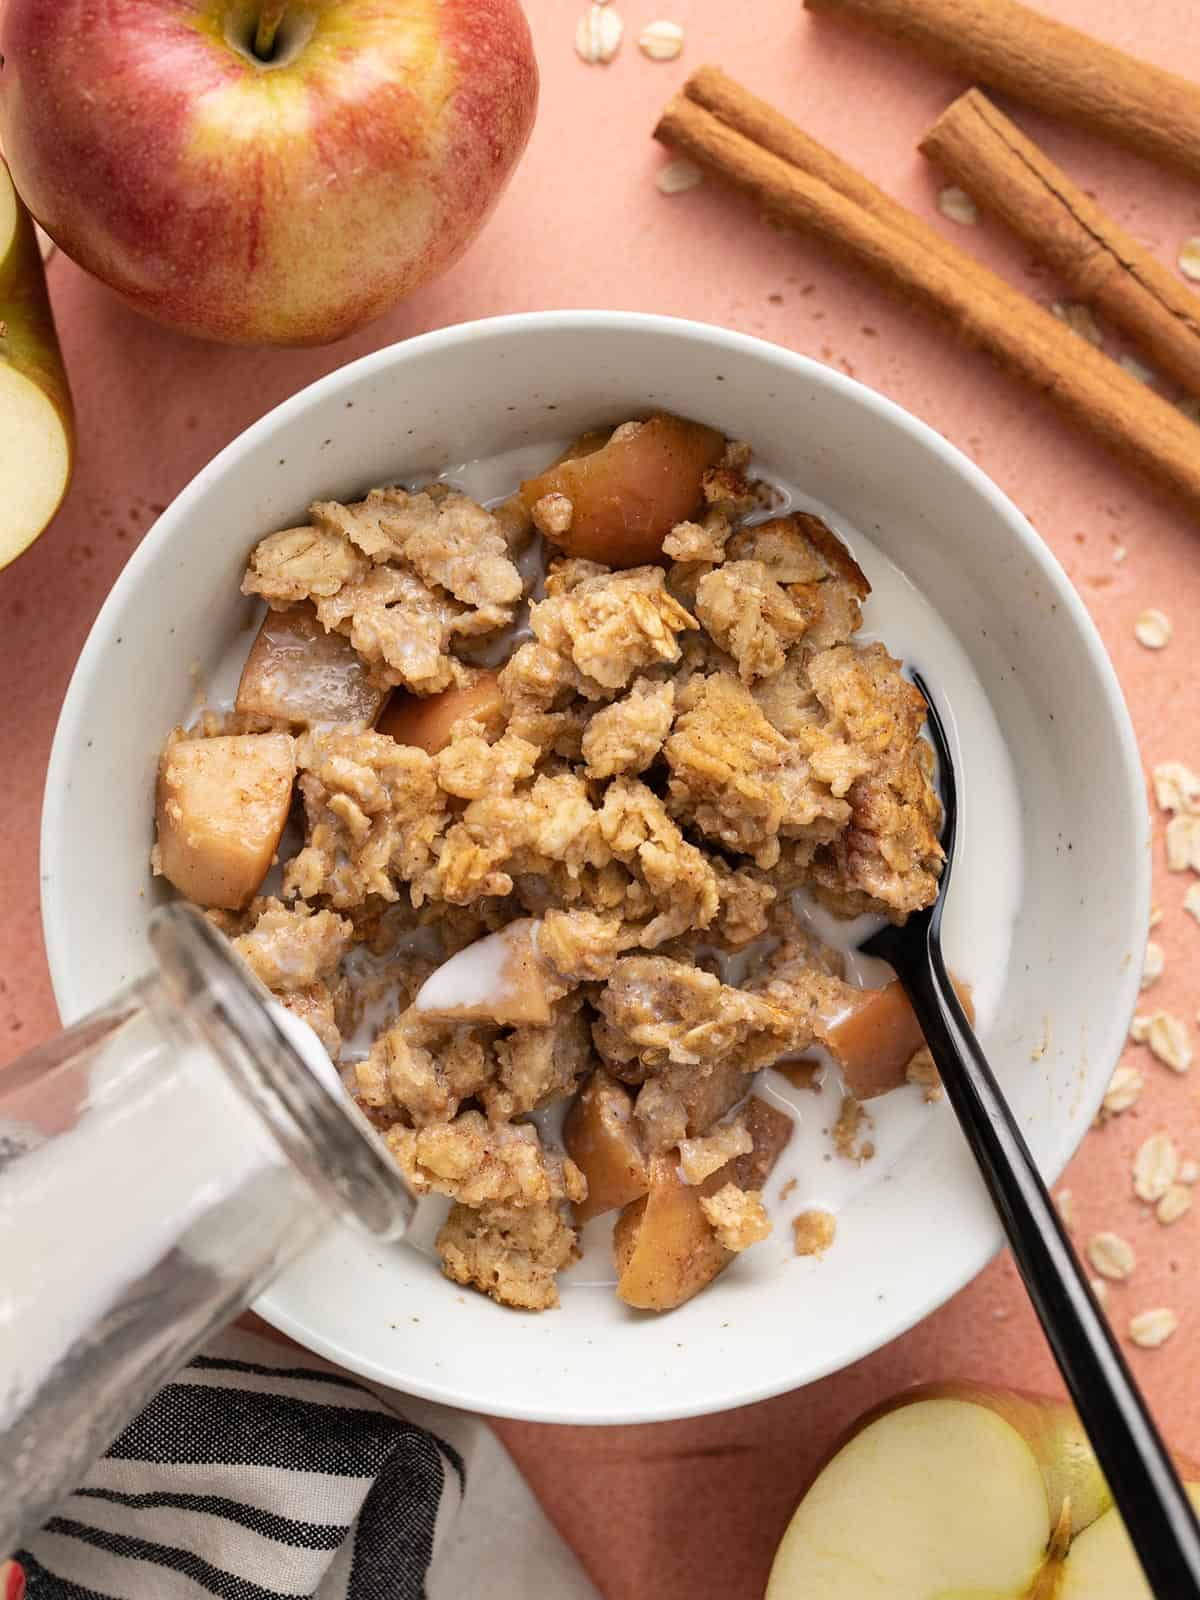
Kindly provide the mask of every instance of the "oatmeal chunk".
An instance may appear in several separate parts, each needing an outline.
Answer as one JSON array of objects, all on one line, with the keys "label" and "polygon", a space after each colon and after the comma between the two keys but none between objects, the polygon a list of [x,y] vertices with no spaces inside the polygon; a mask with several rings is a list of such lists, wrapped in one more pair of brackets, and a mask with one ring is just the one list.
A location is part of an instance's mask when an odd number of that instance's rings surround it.
[{"label": "oatmeal chunk", "polygon": [[389,902],[398,899],[401,882],[413,882],[432,865],[434,845],[445,822],[445,799],[437,783],[432,759],[423,751],[370,732],[327,729],[310,731],[299,742],[300,789],[304,800],[306,832],[304,848],[285,866],[284,895],[311,900],[320,894],[339,910],[362,904],[371,894]]},{"label": "oatmeal chunk", "polygon": [[663,554],[676,562],[720,563],[724,558],[726,544],[732,532],[731,523],[723,511],[714,508],[709,510],[700,522],[685,521],[676,525],[666,537],[663,544]]},{"label": "oatmeal chunk", "polygon": [[496,1029],[426,1017],[410,1007],[377,1037],[366,1059],[354,1067],[358,1093],[368,1108],[403,1116],[417,1126],[445,1122],[454,1117],[463,1101],[481,1094],[494,1078],[497,1068],[494,1046]]},{"label": "oatmeal chunk", "polygon": [[821,1209],[811,1209],[800,1213],[793,1219],[794,1251],[797,1256],[821,1256],[832,1246],[836,1233],[836,1219],[834,1215]]},{"label": "oatmeal chunk", "polygon": [[493,514],[456,490],[433,497],[429,492],[409,493],[399,488],[376,489],[358,504],[317,503],[309,511],[318,527],[339,531],[374,561],[399,561],[408,564],[427,585],[441,588],[469,607],[490,611],[494,627],[511,620],[511,608],[522,594],[522,579],[510,556],[501,528]]},{"label": "oatmeal chunk", "polygon": [[585,1199],[586,1182],[570,1158],[545,1152],[532,1123],[490,1124],[479,1111],[463,1111],[451,1122],[436,1123],[413,1129],[397,1124],[385,1132],[385,1141],[416,1193],[439,1192],[473,1207],[495,1203],[517,1206],[538,1206]]},{"label": "oatmeal chunk", "polygon": [[861,625],[861,604],[870,593],[870,584],[844,545],[822,520],[809,513],[795,513],[740,530],[729,543],[728,554],[734,560],[756,560],[808,615],[806,643],[815,648],[823,648],[847,640]]},{"label": "oatmeal chunk", "polygon": [[287,529],[268,535],[255,548],[241,586],[244,594],[261,596],[273,607],[282,609],[298,601],[333,596],[345,585],[356,583],[366,578],[370,563],[341,534],[307,526]]},{"label": "oatmeal chunk", "polygon": [[693,1139],[683,1138],[679,1144],[679,1165],[681,1174],[687,1183],[698,1186],[730,1161],[753,1150],[753,1140],[744,1122],[738,1118],[718,1126],[708,1135]]},{"label": "oatmeal chunk", "polygon": [[684,838],[655,793],[637,779],[617,778],[609,785],[598,818],[599,834],[616,859],[638,873],[659,912],[640,930],[639,943],[650,949],[691,928],[706,928],[713,920],[720,902],[715,872],[701,851]]},{"label": "oatmeal chunk", "polygon": [[447,654],[448,645],[466,614],[456,601],[434,591],[414,572],[389,566],[377,566],[359,580],[346,583],[330,598],[316,600],[317,616],[324,628],[345,632],[358,655],[372,667],[376,679],[386,687],[403,686],[429,695],[463,679],[463,668]]},{"label": "oatmeal chunk", "polygon": [[329,910],[315,911],[301,900],[288,907],[275,898],[261,903],[262,908],[251,929],[233,941],[234,948],[271,992],[282,995],[307,988],[334,973],[353,940],[353,924]]},{"label": "oatmeal chunk", "polygon": [[732,1183],[726,1183],[714,1196],[700,1196],[700,1205],[720,1244],[731,1252],[740,1252],[767,1237],[772,1229],[759,1191],[743,1191]]},{"label": "oatmeal chunk", "polygon": [[924,740],[917,742],[906,755],[855,781],[849,792],[851,819],[843,832],[816,850],[811,873],[820,898],[840,915],[852,916],[871,910],[901,924],[911,912],[931,904],[936,897],[944,856],[940,843],[941,807],[932,783],[932,751]]},{"label": "oatmeal chunk", "polygon": [[313,1031],[332,1060],[336,1063],[341,1052],[342,1034],[338,1019],[340,1011],[346,1002],[347,985],[343,978],[332,981],[320,980],[305,988],[289,990],[279,997],[286,1009],[308,1025]]},{"label": "oatmeal chunk", "polygon": [[565,494],[554,492],[543,496],[533,504],[530,514],[535,527],[549,538],[560,537],[570,529],[574,510],[573,502]]},{"label": "oatmeal chunk", "polygon": [[606,1061],[621,1063],[637,1059],[650,1070],[667,1063],[715,1065],[735,1056],[740,1070],[747,1073],[780,1057],[796,1038],[793,1022],[784,1012],[761,997],[725,985],[704,970],[662,957],[632,956],[619,960],[597,1002],[600,1020],[594,1026],[595,1041]]},{"label": "oatmeal chunk", "polygon": [[752,868],[731,869],[714,856],[712,864],[717,877],[719,908],[717,919],[711,931],[728,947],[737,948],[745,945],[766,933],[769,926],[771,909],[777,898],[777,890],[767,879]]},{"label": "oatmeal chunk", "polygon": [[783,666],[788,650],[805,635],[811,617],[770,574],[763,562],[752,560],[726,561],[698,581],[695,605],[697,617],[716,643],[737,661],[740,678],[748,683],[776,672]]},{"label": "oatmeal chunk", "polygon": [[583,1012],[583,996],[574,993],[556,1002],[549,1025],[519,1027],[496,1042],[495,1051],[498,1067],[496,1079],[481,1092],[481,1098],[490,1119],[503,1122],[570,1094],[596,1063],[588,1017]]},{"label": "oatmeal chunk", "polygon": [[780,858],[780,834],[820,841],[833,838],[849,816],[851,807],[814,778],[808,762],[794,744],[772,727],[744,685],[726,672],[693,678],[679,695],[675,726],[664,748],[671,775],[668,792],[673,812],[730,850],[749,855],[761,869],[773,867]]},{"label": "oatmeal chunk", "polygon": [[543,959],[562,977],[577,982],[606,980],[617,958],[630,941],[619,919],[584,909],[567,910],[551,909],[542,917],[538,937],[538,948]]},{"label": "oatmeal chunk", "polygon": [[445,1275],[454,1282],[477,1289],[503,1305],[533,1311],[552,1309],[560,1304],[555,1275],[578,1258],[578,1238],[558,1205],[486,1205],[477,1210],[456,1203],[437,1236],[436,1247]]},{"label": "oatmeal chunk", "polygon": [[659,683],[639,676],[626,695],[593,715],[583,733],[581,750],[590,777],[601,779],[620,773],[639,773],[647,768],[659,753],[670,730],[674,712],[674,685],[669,681]]},{"label": "oatmeal chunk", "polygon": [[678,633],[697,626],[694,618],[666,591],[662,568],[648,566],[586,577],[564,593],[553,594],[530,608],[530,625],[537,641],[574,667],[582,677],[584,693],[592,685],[591,699],[625,687],[640,670],[679,659]]},{"label": "oatmeal chunk", "polygon": [[902,676],[902,664],[890,655],[882,644],[877,643],[864,647],[838,646],[814,654],[807,663],[808,677],[817,700],[848,741],[873,758],[906,754],[917,740],[928,710],[920,691]]}]

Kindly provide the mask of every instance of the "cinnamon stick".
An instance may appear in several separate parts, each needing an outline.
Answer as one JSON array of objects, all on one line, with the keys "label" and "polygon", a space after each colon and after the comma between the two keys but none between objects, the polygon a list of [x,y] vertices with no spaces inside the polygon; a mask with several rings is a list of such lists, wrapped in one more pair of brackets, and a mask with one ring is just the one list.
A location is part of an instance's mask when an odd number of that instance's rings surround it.
[{"label": "cinnamon stick", "polygon": [[1200,173],[1200,86],[1010,0],[804,0],[807,8],[864,22],[975,80],[1197,177]]},{"label": "cinnamon stick", "polygon": [[[965,342],[988,352],[1006,369],[1049,397],[1067,417],[1091,430],[1105,445],[1200,511],[1200,430],[1173,407],[1043,310],[885,195],[766,104],[710,66],[695,76],[665,110],[654,135],[749,195],[759,208],[810,234],[863,267],[900,296],[948,322]],[[693,91],[720,109],[720,116],[692,96]]]},{"label": "cinnamon stick", "polygon": [[977,89],[970,89],[944,112],[921,141],[920,149],[983,207],[1000,216],[1058,275],[1076,298],[1087,302],[1131,335],[1164,372],[1195,394],[1200,394],[1200,300],[1149,252],[1107,216],[1056,165]]}]

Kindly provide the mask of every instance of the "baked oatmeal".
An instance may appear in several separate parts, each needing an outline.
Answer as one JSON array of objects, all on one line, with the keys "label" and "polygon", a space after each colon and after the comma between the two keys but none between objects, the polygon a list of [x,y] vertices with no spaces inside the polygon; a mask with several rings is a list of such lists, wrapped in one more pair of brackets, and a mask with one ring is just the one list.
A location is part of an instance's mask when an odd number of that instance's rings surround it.
[{"label": "baked oatmeal", "polygon": [[[304,525],[269,533],[250,551],[241,590],[267,605],[232,708],[170,733],[159,766],[154,867],[215,920],[260,980],[318,1035],[415,1191],[451,1203],[436,1245],[446,1276],[511,1306],[540,1311],[558,1304],[557,1275],[577,1257],[582,1224],[611,1216],[618,1294],[628,1305],[662,1311],[684,1302],[772,1229],[762,1192],[793,1124],[757,1087],[760,1072],[827,1052],[842,1072],[846,1095],[832,1144],[846,1160],[870,1154],[865,1101],[912,1080],[929,1087],[920,1035],[898,989],[858,990],[805,922],[805,896],[844,918],[867,912],[899,922],[934,899],[943,861],[923,699],[882,644],[857,641],[869,584],[847,548],[818,516],[778,510],[750,469],[750,449],[696,423],[663,414],[591,433],[491,508],[444,483],[373,488],[359,502],[315,502]],[[548,1107],[566,1108],[560,1141],[549,1134]]]}]

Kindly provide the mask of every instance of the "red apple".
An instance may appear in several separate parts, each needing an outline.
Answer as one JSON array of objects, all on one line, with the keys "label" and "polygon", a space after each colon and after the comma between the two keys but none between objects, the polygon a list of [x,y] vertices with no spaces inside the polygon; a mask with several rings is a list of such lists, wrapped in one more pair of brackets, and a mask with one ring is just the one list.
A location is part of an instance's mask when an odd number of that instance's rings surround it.
[{"label": "red apple", "polygon": [[0,10],[0,135],[18,189],[36,218],[64,251],[148,315],[195,334],[240,343],[320,343],[340,338],[392,306],[452,261],[475,237],[524,150],[535,114],[538,72],[520,0],[107,0],[6,0]]}]

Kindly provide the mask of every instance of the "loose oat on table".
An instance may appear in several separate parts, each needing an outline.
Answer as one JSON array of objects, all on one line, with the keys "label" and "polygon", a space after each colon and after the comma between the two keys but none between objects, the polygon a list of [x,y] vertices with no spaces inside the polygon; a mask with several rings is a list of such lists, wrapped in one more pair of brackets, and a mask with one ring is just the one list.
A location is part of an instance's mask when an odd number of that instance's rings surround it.
[{"label": "loose oat on table", "polygon": [[1174,872],[1185,872],[1189,870],[1200,873],[1200,816],[1192,814],[1179,814],[1171,817],[1165,831],[1166,859],[1168,870]]},{"label": "loose oat on table", "polygon": [[1178,265],[1184,276],[1195,281],[1200,281],[1200,237],[1193,236],[1185,239],[1180,248],[1178,258]]},{"label": "loose oat on table", "polygon": [[937,202],[939,211],[950,220],[962,225],[970,226],[977,222],[978,214],[976,204],[969,194],[957,186],[950,185],[942,188],[938,193]]},{"label": "loose oat on table", "polygon": [[1093,1277],[1089,1279],[1089,1285],[1095,1298],[1102,1307],[1106,1305],[1110,1294],[1109,1285],[1103,1278]]},{"label": "loose oat on table", "polygon": [[1160,945],[1152,940],[1146,944],[1140,986],[1142,990],[1149,988],[1162,976],[1165,965],[1164,953]]},{"label": "loose oat on table", "polygon": [[1071,329],[1097,348],[1103,346],[1103,334],[1089,306],[1081,303],[1073,303],[1053,302],[1051,309],[1053,314],[1068,325]]},{"label": "loose oat on table", "polygon": [[1155,765],[1152,774],[1152,779],[1156,801],[1160,808],[1172,814],[1189,813],[1195,814],[1200,813],[1200,777],[1182,762],[1169,761]]},{"label": "loose oat on table", "polygon": [[1186,1158],[1181,1162],[1178,1175],[1180,1182],[1186,1185],[1195,1185],[1200,1179],[1200,1163],[1190,1158]]},{"label": "loose oat on table", "polygon": [[1148,608],[1140,613],[1135,623],[1134,632],[1137,640],[1144,648],[1156,650],[1164,648],[1169,642],[1172,636],[1172,627],[1169,617],[1159,608]]},{"label": "loose oat on table", "polygon": [[1176,1015],[1160,1010],[1148,1017],[1135,1017],[1131,1035],[1135,1042],[1145,1042],[1154,1056],[1176,1073],[1183,1074],[1190,1070],[1193,1055],[1189,1032],[1185,1023]]},{"label": "loose oat on table", "polygon": [[794,1251],[797,1256],[821,1256],[833,1245],[836,1233],[836,1219],[834,1215],[821,1209],[811,1209],[800,1213],[793,1219]]},{"label": "loose oat on table", "polygon": [[1132,1342],[1141,1348],[1152,1349],[1160,1347],[1177,1331],[1179,1324],[1178,1315],[1168,1307],[1151,1309],[1137,1314],[1130,1319],[1129,1332]]},{"label": "loose oat on table", "polygon": [[680,194],[698,187],[704,180],[703,170],[695,163],[685,158],[678,158],[658,167],[655,179],[656,186],[661,193],[668,196]]},{"label": "loose oat on table", "polygon": [[1149,929],[1152,930],[1158,926],[1163,921],[1163,912],[1159,906],[1153,905],[1150,911],[1148,922]]},{"label": "loose oat on table", "polygon": [[1156,1220],[1165,1225],[1170,1225],[1184,1216],[1191,1207],[1192,1201],[1192,1189],[1180,1181],[1171,1185],[1158,1202],[1155,1208]]},{"label": "loose oat on table", "polygon": [[1071,1189],[1062,1189],[1054,1196],[1055,1204],[1064,1226],[1070,1229],[1074,1227],[1075,1221],[1074,1197]]},{"label": "loose oat on table", "polygon": [[1139,1097],[1144,1086],[1144,1075],[1135,1067],[1121,1064],[1114,1071],[1102,1101],[1101,1114],[1102,1119],[1118,1115],[1132,1107]]},{"label": "loose oat on table", "polygon": [[656,20],[647,25],[639,36],[639,47],[643,54],[653,61],[664,62],[677,58],[682,51],[685,35],[682,26],[670,20]]},{"label": "loose oat on table", "polygon": [[1136,1255],[1132,1246],[1121,1236],[1113,1232],[1105,1231],[1094,1235],[1087,1245],[1087,1256],[1094,1270],[1104,1278],[1114,1281],[1123,1281],[1131,1275],[1136,1265]]},{"label": "loose oat on table", "polygon": [[588,64],[609,64],[619,49],[623,34],[623,20],[610,5],[593,3],[579,19],[575,36],[575,49],[581,60]]},{"label": "loose oat on table", "polygon": [[1200,884],[1193,884],[1188,888],[1183,901],[1183,909],[1200,923]]},{"label": "loose oat on table", "polygon": [[[841,959],[811,932],[793,890],[812,895],[837,917],[868,911],[899,923],[935,898],[943,860],[924,703],[882,644],[857,639],[869,583],[841,541],[813,514],[773,515],[769,489],[747,476],[750,447],[667,418],[697,462],[659,556],[616,568],[562,550],[608,506],[619,538],[637,501],[639,420],[581,437],[562,462],[589,459],[566,495],[535,480],[490,510],[445,483],[371,489],[361,501],[314,503],[307,524],[265,534],[249,554],[242,589],[269,607],[233,712],[207,712],[169,736],[160,774],[157,868],[194,885],[192,895],[281,1002],[312,1025],[414,1190],[451,1202],[435,1243],[445,1276],[510,1306],[539,1311],[558,1304],[557,1275],[576,1258],[584,1203],[622,1214],[614,1245],[641,1238],[654,1182],[687,1180],[712,1274],[770,1230],[761,1192],[793,1128],[790,1117],[751,1092],[761,1067],[795,1065],[854,996]],[[860,1162],[873,1154],[863,1107],[845,1096],[831,1151]],[[229,886],[229,812],[254,839]],[[537,1112],[570,1103],[563,1143],[539,1131]],[[194,776],[218,769],[221,795],[200,792]],[[280,777],[268,795],[259,780],[269,754]],[[917,1055],[910,1077],[936,1092]],[[277,850],[279,887],[261,891]]]},{"label": "loose oat on table", "polygon": [[1151,1204],[1160,1200],[1175,1181],[1179,1163],[1178,1147],[1166,1132],[1157,1132],[1142,1142],[1135,1155],[1133,1166],[1133,1186],[1137,1196]]},{"label": "loose oat on table", "polygon": [[1123,563],[1127,559],[1128,551],[1126,547],[1122,545],[1115,545],[1112,550],[1112,561],[1117,564]]}]

